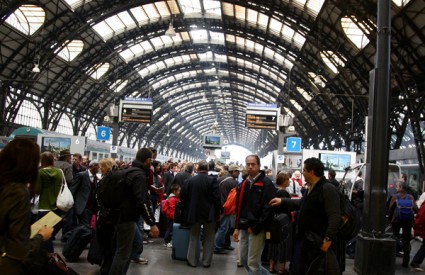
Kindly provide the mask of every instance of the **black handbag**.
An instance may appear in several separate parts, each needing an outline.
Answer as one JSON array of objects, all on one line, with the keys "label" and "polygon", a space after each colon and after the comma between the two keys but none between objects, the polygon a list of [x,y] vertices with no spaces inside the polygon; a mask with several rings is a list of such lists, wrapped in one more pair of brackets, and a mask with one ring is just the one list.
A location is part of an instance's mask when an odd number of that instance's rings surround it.
[{"label": "black handbag", "polygon": [[266,241],[267,243],[278,244],[283,242],[288,238],[291,221],[291,218],[285,213],[274,214],[272,221],[271,219],[270,225],[266,230]]}]

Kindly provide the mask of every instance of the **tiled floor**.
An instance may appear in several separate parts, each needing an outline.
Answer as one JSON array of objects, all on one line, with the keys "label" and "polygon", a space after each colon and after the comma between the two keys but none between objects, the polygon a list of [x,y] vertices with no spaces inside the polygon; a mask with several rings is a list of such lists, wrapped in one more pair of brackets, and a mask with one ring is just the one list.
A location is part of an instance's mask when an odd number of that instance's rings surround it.
[{"label": "tiled floor", "polygon": [[[164,247],[161,239],[155,239],[144,247],[143,257],[149,259],[149,265],[142,265],[134,263],[130,263],[130,268],[127,274],[131,275],[140,274],[146,274],[163,275],[176,274],[199,275],[222,275],[233,274],[238,275],[247,274],[245,270],[236,266],[236,256],[234,251],[230,251],[227,255],[214,254],[213,258],[213,262],[210,268],[206,268],[199,266],[195,268],[187,266],[185,261],[172,260],[171,255],[171,248]],[[99,274],[99,266],[88,263],[86,259],[87,253],[87,248],[80,257],[79,261],[74,263],[69,263],[69,265],[80,274],[85,275]],[[394,274],[414,274],[412,273],[422,274],[413,269],[401,267],[401,258],[396,258],[396,269]],[[346,270],[344,274],[349,275],[356,274],[353,270],[355,260],[347,259]],[[420,241],[414,240],[412,243],[412,257],[420,245]],[[63,246],[59,241],[55,241],[55,250],[60,253]]]}]

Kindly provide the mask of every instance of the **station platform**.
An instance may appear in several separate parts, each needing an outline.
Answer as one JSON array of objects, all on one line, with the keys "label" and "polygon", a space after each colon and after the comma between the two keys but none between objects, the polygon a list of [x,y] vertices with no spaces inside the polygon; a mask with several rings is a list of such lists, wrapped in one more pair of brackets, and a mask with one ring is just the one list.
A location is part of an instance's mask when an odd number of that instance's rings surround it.
[{"label": "station platform", "polygon": [[[144,251],[141,256],[149,260],[148,265],[143,265],[135,263],[131,263],[127,274],[130,275],[150,274],[161,275],[182,274],[191,275],[240,275],[247,274],[246,270],[242,267],[238,268],[236,262],[236,256],[235,251],[229,251],[228,254],[214,254],[211,267],[205,268],[201,265],[195,268],[187,266],[185,261],[173,260],[171,254],[172,249],[164,246],[162,237],[155,239],[150,239],[148,243],[144,245]],[[100,269],[98,265],[92,265],[86,261],[88,249],[85,249],[77,262],[68,263],[68,265],[81,275],[95,275],[100,274]],[[401,258],[396,256],[396,267],[395,274],[399,275],[406,274],[422,274],[412,268],[403,268],[401,265]],[[354,260],[346,258],[346,271],[342,274],[347,275],[354,275]],[[411,259],[421,244],[419,240],[412,240],[412,252]],[[54,241],[55,252],[61,253],[63,245],[58,239]],[[421,266],[425,268],[425,263]]]}]

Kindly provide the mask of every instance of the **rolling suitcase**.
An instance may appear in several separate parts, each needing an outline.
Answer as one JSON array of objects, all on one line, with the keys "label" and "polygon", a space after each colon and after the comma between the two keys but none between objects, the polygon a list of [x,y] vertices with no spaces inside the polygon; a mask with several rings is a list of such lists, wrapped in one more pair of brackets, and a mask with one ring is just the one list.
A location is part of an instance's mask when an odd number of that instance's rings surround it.
[{"label": "rolling suitcase", "polygon": [[[190,231],[189,227],[182,226],[178,223],[174,223],[173,225],[172,246],[172,259],[186,261],[187,259],[188,248],[189,246]],[[200,248],[200,240],[198,243],[197,249],[197,253],[199,254]]]},{"label": "rolling suitcase", "polygon": [[92,228],[86,225],[80,225],[73,229],[71,234],[69,238],[63,248],[62,253],[65,258],[69,262],[78,260],[79,257],[88,244],[92,238]]}]

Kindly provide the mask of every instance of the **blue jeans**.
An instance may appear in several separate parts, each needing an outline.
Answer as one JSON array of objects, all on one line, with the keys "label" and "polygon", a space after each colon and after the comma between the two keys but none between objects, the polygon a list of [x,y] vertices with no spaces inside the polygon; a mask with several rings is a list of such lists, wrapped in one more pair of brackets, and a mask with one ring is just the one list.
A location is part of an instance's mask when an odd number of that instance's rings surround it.
[{"label": "blue jeans", "polygon": [[168,219],[167,229],[164,236],[164,242],[167,243],[171,242],[173,233],[173,227],[174,221],[172,219]]},{"label": "blue jeans", "polygon": [[223,249],[226,245],[226,239],[229,238],[230,224],[230,220],[231,216],[225,215],[221,218],[220,222],[220,226],[216,234],[215,241],[215,246],[214,250],[217,251],[219,251]]},{"label": "blue jeans", "polygon": [[132,252],[131,259],[135,260],[139,259],[139,258],[143,251],[144,247],[143,248],[144,234],[144,221],[142,217],[140,217],[140,218],[136,225],[135,235],[134,236]]},{"label": "blue jeans", "polygon": [[247,271],[249,275],[268,275],[270,274],[268,270],[262,266],[261,261],[261,257],[265,244],[265,232],[263,231],[256,235],[254,234],[248,234],[248,230],[239,230],[240,250],[240,261]]},{"label": "blue jeans", "polygon": [[133,240],[135,235],[136,223],[134,222],[125,222],[127,223],[122,223],[115,225],[116,235],[116,249],[112,264],[110,268],[109,275],[123,275],[127,272],[130,262],[130,257],[132,252]]}]

